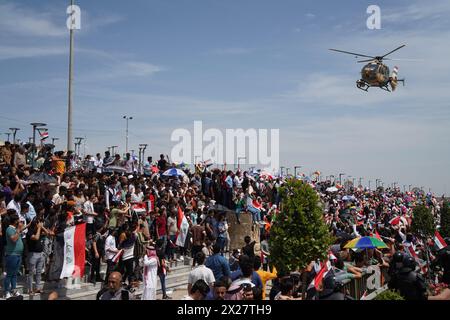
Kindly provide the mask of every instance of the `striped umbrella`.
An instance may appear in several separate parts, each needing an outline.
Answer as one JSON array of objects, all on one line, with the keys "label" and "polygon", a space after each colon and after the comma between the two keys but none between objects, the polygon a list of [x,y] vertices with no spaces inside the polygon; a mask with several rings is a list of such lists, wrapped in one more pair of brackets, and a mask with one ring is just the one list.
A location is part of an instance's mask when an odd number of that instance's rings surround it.
[{"label": "striped umbrella", "polygon": [[374,237],[364,236],[366,237],[362,237],[356,238],[350,241],[346,244],[344,248],[357,249],[363,249],[384,248],[388,248],[388,246],[382,241]]}]

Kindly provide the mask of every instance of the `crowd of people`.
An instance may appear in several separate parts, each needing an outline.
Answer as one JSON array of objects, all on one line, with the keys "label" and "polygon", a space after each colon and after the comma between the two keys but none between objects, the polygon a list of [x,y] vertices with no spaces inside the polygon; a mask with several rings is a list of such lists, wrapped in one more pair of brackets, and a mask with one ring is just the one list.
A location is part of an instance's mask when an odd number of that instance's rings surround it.
[{"label": "crowd of people", "polygon": [[[250,300],[345,299],[349,297],[343,284],[350,279],[361,279],[373,264],[385,271],[391,288],[398,290],[406,299],[427,299],[426,282],[434,274],[434,281],[448,284],[450,279],[449,248],[439,250],[426,240],[411,232],[412,211],[419,203],[430,207],[437,222],[443,202],[433,195],[420,192],[402,192],[398,189],[374,190],[350,185],[342,186],[332,180],[322,181],[305,177],[276,177],[258,170],[238,171],[199,166],[192,171],[171,163],[162,154],[157,162],[149,157],[141,165],[133,155],[112,155],[108,152],[81,159],[75,155],[44,148],[31,152],[23,147],[6,143],[0,154],[0,179],[1,253],[4,296],[8,298],[20,295],[16,289],[18,275],[27,275],[26,293],[37,294],[42,292],[43,281],[58,283],[61,275],[65,229],[78,224],[86,223],[86,262],[89,267],[89,281],[104,284],[96,299],[107,300],[135,299],[136,287],[143,286],[142,300],[154,300],[159,279],[164,299],[168,299],[165,280],[174,263],[192,257],[192,270],[189,275],[185,300]],[[280,215],[280,187],[290,178],[302,179],[313,187],[320,196],[324,219],[336,241],[330,248],[329,267],[319,286],[311,285],[322,267],[313,260],[306,270],[277,271],[270,261],[270,229]],[[243,248],[231,248],[229,217],[232,213],[239,224],[243,215],[252,216],[253,230],[257,230],[258,238],[245,237]],[[376,237],[387,243],[388,249],[353,250],[344,247],[352,239],[366,236]],[[180,243],[183,226],[181,216],[188,224],[186,235]],[[107,264],[106,276],[102,278],[100,267],[103,262]],[[32,178],[37,172],[42,173],[39,181]],[[269,295],[266,285],[270,281],[272,286]],[[301,297],[305,287],[309,289],[306,296]]]}]

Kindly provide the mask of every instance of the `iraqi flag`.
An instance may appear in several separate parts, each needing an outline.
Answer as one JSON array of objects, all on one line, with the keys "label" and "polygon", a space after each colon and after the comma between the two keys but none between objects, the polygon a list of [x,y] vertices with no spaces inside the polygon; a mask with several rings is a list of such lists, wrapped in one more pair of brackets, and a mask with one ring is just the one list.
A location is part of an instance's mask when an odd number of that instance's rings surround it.
[{"label": "iraqi flag", "polygon": [[318,290],[320,285],[322,282],[324,278],[331,269],[331,265],[329,261],[328,260],[324,263],[321,263],[321,268],[313,280],[308,287],[308,290],[312,289],[313,287],[317,290]]},{"label": "iraqi flag", "polygon": [[115,265],[116,264],[120,261],[120,259],[122,256],[124,252],[124,251],[125,250],[121,249],[113,256],[112,261]]},{"label": "iraqi flag", "polygon": [[374,237],[378,239],[381,240],[383,239],[381,237],[375,228],[375,233],[371,233],[371,235],[369,236]]},{"label": "iraqi flag", "polygon": [[439,249],[439,250],[445,248],[447,245],[443,238],[442,237],[437,230],[436,232],[435,230],[435,235],[433,239],[434,241],[434,242]]},{"label": "iraqi flag", "polygon": [[61,274],[60,279],[71,277],[76,278],[80,278],[84,275],[85,265],[85,257],[86,225],[87,224],[83,223],[67,228],[64,233],[64,251],[63,266]]},{"label": "iraqi flag", "polygon": [[178,246],[184,247],[189,227],[189,224],[183,212],[179,206],[178,209],[177,226],[179,231],[175,244]]},{"label": "iraqi flag", "polygon": [[41,131],[43,132],[39,132],[41,140],[46,140],[49,136],[48,131]]}]

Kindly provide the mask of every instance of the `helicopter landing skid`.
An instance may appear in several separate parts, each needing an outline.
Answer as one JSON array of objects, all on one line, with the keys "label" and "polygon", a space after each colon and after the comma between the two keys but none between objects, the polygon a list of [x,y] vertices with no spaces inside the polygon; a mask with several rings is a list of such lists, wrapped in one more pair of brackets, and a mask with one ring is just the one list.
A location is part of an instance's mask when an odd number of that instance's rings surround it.
[{"label": "helicopter landing skid", "polygon": [[362,80],[358,80],[356,83],[357,88],[366,92],[368,92],[369,87],[370,87],[366,82]]}]

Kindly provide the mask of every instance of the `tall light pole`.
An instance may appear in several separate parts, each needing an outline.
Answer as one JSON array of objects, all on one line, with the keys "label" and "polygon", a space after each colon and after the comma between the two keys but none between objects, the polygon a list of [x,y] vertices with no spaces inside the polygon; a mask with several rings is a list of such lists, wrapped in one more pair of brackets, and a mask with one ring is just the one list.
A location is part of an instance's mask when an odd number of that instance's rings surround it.
[{"label": "tall light pole", "polygon": [[342,176],[346,174],[344,173],[340,173],[339,176],[339,180],[341,186],[342,184]]},{"label": "tall light pole", "polygon": [[31,165],[34,169],[35,163],[35,159],[34,161],[36,149],[36,128],[39,127],[44,127],[47,125],[44,123],[31,123],[31,124],[33,128],[33,141],[32,154],[32,158]]},{"label": "tall light pole", "polygon": [[7,141],[10,142],[10,137],[11,133],[8,132],[3,134],[7,135]]},{"label": "tall light pole", "polygon": [[295,178],[297,175],[297,168],[301,168],[303,166],[294,166],[294,172]]},{"label": "tall light pole", "polygon": [[[9,128],[10,131],[11,129],[13,136],[13,144],[16,144],[16,134],[19,129],[20,131],[20,128]],[[9,140],[9,134],[8,136],[8,142]]]},{"label": "tall light pole", "polygon": [[145,151],[148,145],[149,144],[139,144],[139,172],[141,172],[142,167],[143,169],[143,164],[145,161]]},{"label": "tall light pole", "polygon": [[[83,137],[76,137],[75,139],[77,140],[75,144],[75,154],[77,158],[79,157],[80,149],[81,141],[85,140],[84,139]],[[77,150],[78,148],[78,152]]]},{"label": "tall light pole", "polygon": [[133,118],[134,117],[123,116],[123,119],[126,119],[126,153],[128,153],[128,137],[129,139],[128,132],[128,127],[129,129],[128,124],[129,120],[132,120]]},{"label": "tall light pole", "polygon": [[[73,97],[73,88],[72,90],[73,82],[73,74],[74,52],[74,28],[75,28],[73,24],[75,23],[74,18],[75,11],[71,11],[72,18],[70,28],[70,45],[69,68],[69,77],[68,100],[68,117],[67,140],[67,151],[73,151],[72,128],[72,119]],[[74,0],[71,0],[71,5],[73,9],[74,4]]]}]

